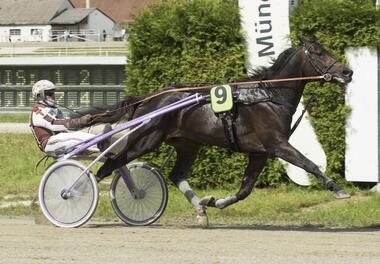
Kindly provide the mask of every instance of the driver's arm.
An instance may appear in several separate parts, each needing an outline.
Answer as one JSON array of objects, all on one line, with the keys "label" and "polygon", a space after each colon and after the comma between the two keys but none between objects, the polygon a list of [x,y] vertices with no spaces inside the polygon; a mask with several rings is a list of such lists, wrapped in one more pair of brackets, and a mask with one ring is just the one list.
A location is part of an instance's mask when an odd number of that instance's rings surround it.
[{"label": "driver's arm", "polygon": [[51,131],[56,132],[60,132],[69,130],[65,127],[65,123],[69,120],[61,119],[56,119],[48,113],[48,111],[44,108],[39,107],[37,111],[33,112],[33,124],[34,126],[43,127]]},{"label": "driver's arm", "polygon": [[40,107],[38,110],[33,112],[33,125],[46,128],[51,131],[56,132],[71,130],[78,130],[84,127],[89,125],[92,119],[92,116],[88,114],[79,118],[67,119],[57,119],[48,113],[47,109]]}]

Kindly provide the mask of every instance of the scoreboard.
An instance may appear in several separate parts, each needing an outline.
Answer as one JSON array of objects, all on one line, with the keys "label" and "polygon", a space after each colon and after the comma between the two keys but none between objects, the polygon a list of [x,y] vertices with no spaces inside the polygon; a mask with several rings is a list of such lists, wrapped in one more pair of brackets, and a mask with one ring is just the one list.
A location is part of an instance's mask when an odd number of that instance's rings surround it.
[{"label": "scoreboard", "polygon": [[54,82],[57,86],[72,85],[117,85],[124,84],[125,75],[124,74],[124,67],[119,65],[102,65],[98,66],[94,65],[88,66],[90,65],[58,66],[8,66],[4,67],[0,66],[0,86],[21,86],[32,85],[39,80],[46,79]]},{"label": "scoreboard", "polygon": [[56,99],[57,103],[71,108],[76,108],[94,105],[111,105],[124,98],[125,82],[125,65],[87,65],[0,65],[0,110],[29,108],[35,103],[32,98],[31,89],[34,83],[42,79],[46,79],[52,81],[57,86],[56,95]]}]

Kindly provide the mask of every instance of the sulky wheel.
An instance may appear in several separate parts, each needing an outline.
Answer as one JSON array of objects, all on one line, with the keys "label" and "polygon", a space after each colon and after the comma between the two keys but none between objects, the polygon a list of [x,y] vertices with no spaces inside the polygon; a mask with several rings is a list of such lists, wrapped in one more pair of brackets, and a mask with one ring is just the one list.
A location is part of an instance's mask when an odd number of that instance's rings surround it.
[{"label": "sulky wheel", "polygon": [[[166,207],[168,199],[168,193],[166,183],[159,171],[150,164],[142,162],[129,163],[127,166],[129,173],[123,173],[125,177],[124,179],[118,171],[111,184],[111,189],[110,193],[111,197],[111,203],[114,210],[118,217],[124,222],[131,225],[148,225],[154,223],[163,213]],[[120,168],[125,172],[127,172],[126,167]]]},{"label": "sulky wheel", "polygon": [[78,161],[72,160],[64,160],[66,161],[57,162],[50,166],[43,176],[39,188],[39,202],[43,213],[48,220],[55,225],[61,227],[79,227],[88,221],[93,214],[96,208],[98,200],[98,192],[97,183],[93,175],[88,172],[84,172],[86,167]]}]

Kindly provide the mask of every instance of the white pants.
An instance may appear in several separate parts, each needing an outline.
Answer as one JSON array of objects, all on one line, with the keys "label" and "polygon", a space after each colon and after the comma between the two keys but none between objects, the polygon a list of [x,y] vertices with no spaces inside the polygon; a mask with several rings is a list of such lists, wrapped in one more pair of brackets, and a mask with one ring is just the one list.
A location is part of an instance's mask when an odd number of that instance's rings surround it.
[{"label": "white pants", "polygon": [[[47,155],[51,154],[54,156],[58,154],[57,152],[62,153],[66,150],[75,145],[79,143],[94,137],[95,135],[93,134],[80,131],[76,131],[74,132],[62,132],[58,134],[54,135],[50,137],[44,150]],[[90,151],[95,152],[99,151],[99,150],[96,146],[96,145],[89,148],[87,149]]]},{"label": "white pants", "polygon": [[[104,124],[102,124],[86,128],[80,131],[68,132],[67,133],[63,132],[56,135],[51,136],[48,141],[44,151],[46,154],[55,156],[57,155],[57,151],[61,153],[63,152],[72,146],[91,138],[97,135],[104,134],[102,133],[107,132],[111,128]],[[125,138],[113,148],[112,147],[111,153],[116,154],[125,148],[127,144],[127,138]],[[98,152],[99,150],[95,145],[87,149],[92,152]],[[115,142],[120,135],[116,135],[111,138],[111,142]]]},{"label": "white pants", "polygon": [[[109,124],[98,124],[81,130],[92,134],[99,135],[109,131],[109,129],[113,129],[112,128]],[[128,136],[127,136],[120,142],[110,150],[110,153],[117,154],[124,150],[127,145],[128,141]],[[127,129],[123,131],[113,135],[111,138],[111,143],[115,142],[115,141],[129,131],[129,129]],[[122,125],[123,124],[118,124],[118,126]]]}]

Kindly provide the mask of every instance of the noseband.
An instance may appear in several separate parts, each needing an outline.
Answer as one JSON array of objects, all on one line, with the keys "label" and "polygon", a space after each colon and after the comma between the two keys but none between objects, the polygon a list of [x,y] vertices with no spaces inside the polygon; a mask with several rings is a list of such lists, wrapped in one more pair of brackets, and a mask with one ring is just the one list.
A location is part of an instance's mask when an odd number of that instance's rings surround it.
[{"label": "noseband", "polygon": [[[321,75],[325,76],[325,80],[328,81],[330,81],[332,77],[330,73],[327,72],[338,62],[336,59],[331,58],[332,60],[332,62],[331,63],[326,65],[326,64],[319,59],[314,53],[310,51],[311,47],[310,44],[308,47],[304,46],[302,48],[304,52],[307,56],[309,62],[313,67],[316,72]],[[327,76],[327,80],[326,78]]]}]

